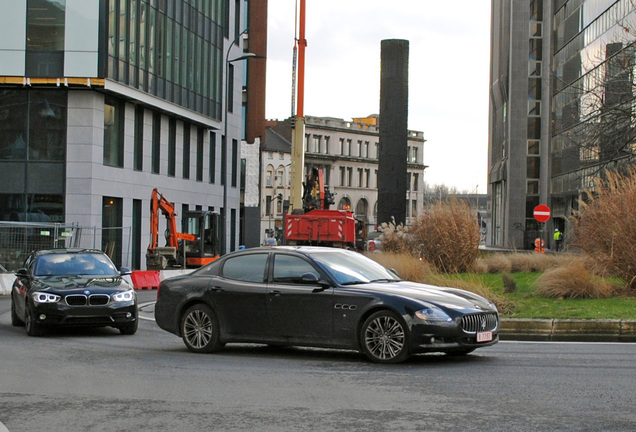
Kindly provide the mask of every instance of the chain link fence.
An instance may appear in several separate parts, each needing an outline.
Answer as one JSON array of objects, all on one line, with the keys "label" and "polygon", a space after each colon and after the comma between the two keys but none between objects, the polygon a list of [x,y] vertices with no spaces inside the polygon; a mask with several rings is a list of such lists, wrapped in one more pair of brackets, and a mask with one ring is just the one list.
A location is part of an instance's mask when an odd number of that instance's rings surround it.
[{"label": "chain link fence", "polygon": [[131,227],[104,228],[100,227],[83,227],[73,224],[48,223],[6,222],[0,222],[0,265],[10,271],[14,271],[21,267],[27,255],[36,250],[54,248],[82,248],[104,250],[118,267],[125,266],[130,266],[131,242]]}]

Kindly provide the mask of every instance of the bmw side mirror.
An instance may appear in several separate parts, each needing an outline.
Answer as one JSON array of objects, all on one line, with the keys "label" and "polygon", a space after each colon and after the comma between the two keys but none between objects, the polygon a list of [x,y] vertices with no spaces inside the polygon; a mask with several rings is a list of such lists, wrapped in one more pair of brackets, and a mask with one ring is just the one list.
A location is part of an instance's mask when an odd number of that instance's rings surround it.
[{"label": "bmw side mirror", "polygon": [[17,270],[15,274],[18,277],[27,277],[28,275],[27,271],[25,268],[21,268]]}]

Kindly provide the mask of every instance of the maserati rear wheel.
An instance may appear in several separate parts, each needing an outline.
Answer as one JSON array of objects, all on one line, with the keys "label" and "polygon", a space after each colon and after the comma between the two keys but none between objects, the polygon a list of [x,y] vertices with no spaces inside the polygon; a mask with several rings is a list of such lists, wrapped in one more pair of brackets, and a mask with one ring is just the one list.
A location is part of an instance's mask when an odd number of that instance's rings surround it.
[{"label": "maserati rear wheel", "polygon": [[217,351],[224,346],[220,341],[220,332],[217,317],[211,308],[204,304],[196,304],[187,309],[181,321],[181,332],[182,338],[185,344],[190,351],[200,353],[207,353]]}]

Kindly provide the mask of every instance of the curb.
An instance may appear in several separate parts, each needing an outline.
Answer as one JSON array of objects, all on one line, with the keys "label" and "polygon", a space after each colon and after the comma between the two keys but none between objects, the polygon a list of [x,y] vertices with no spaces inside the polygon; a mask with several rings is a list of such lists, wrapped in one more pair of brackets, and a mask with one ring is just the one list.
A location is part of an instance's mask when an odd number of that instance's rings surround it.
[{"label": "curb", "polygon": [[501,340],[540,341],[576,341],[599,342],[636,342],[636,320],[595,320],[573,319],[501,319],[499,335]]}]

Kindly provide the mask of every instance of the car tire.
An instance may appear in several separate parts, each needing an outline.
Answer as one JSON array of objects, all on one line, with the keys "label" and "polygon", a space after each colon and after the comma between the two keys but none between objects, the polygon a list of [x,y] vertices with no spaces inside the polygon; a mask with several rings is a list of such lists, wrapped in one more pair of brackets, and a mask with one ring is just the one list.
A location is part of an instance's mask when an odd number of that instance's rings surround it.
[{"label": "car tire", "polygon": [[32,314],[28,305],[27,304],[25,312],[25,324],[27,335],[35,337],[41,336],[44,334],[44,330],[41,325],[37,323],[36,319]]},{"label": "car tire", "polygon": [[180,329],[183,341],[189,350],[196,353],[208,353],[217,351],[224,346],[220,341],[220,334],[218,320],[212,309],[206,305],[201,303],[192,306],[186,310],[181,320],[181,324]]},{"label": "car tire", "polygon": [[25,323],[19,318],[15,309],[14,301],[12,296],[11,307],[11,321],[13,326],[20,327],[25,325]]},{"label": "car tire", "polygon": [[387,363],[389,364],[402,362],[408,358],[410,354],[408,341],[409,337],[406,325],[401,317],[392,311],[387,310],[383,310],[374,313],[366,319],[361,327],[360,334],[360,340],[362,352],[372,361],[378,363]]},{"label": "car tire", "polygon": [[117,327],[122,335],[133,335],[137,332],[138,328],[138,319],[135,320],[135,321],[128,324]]}]

